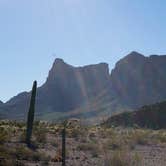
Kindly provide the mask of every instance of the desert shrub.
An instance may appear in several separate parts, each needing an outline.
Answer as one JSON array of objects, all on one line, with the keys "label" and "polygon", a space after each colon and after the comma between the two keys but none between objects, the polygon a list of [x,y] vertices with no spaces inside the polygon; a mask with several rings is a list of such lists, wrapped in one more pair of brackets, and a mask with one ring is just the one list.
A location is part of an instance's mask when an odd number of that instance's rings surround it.
[{"label": "desert shrub", "polygon": [[9,159],[10,158],[10,154],[8,150],[5,146],[1,144],[0,147],[0,158],[3,159]]},{"label": "desert shrub", "polygon": [[87,133],[85,129],[81,128],[71,128],[73,129],[69,129],[67,133],[70,138],[73,138],[78,139],[82,137],[86,137],[87,135]]},{"label": "desert shrub", "polygon": [[96,137],[96,136],[95,132],[90,132],[89,134],[89,138],[92,139]]},{"label": "desert shrub", "polygon": [[135,130],[134,132],[129,135],[129,137],[128,137],[131,141],[132,142],[135,144],[145,145],[148,144],[148,140],[149,132],[145,130]]},{"label": "desert shrub", "polygon": [[24,164],[20,161],[17,160],[16,155],[16,151],[17,153],[16,149],[14,149],[8,148],[2,145],[0,147],[0,165],[5,166],[24,166]]},{"label": "desert shrub", "polygon": [[26,130],[23,130],[20,135],[19,138],[20,143],[21,142],[25,142],[26,138]]},{"label": "desert shrub", "polygon": [[40,121],[34,121],[34,125],[33,123],[34,127],[38,127],[40,125]]},{"label": "desert shrub", "polygon": [[121,151],[114,151],[111,156],[109,160],[110,166],[130,166],[130,157],[128,153]]},{"label": "desert shrub", "polygon": [[123,148],[121,146],[121,144],[118,140],[114,139],[115,140],[110,139],[112,140],[109,140],[105,145],[106,150],[107,148],[111,150],[115,150]]},{"label": "desert shrub", "polygon": [[69,137],[72,138],[79,138],[80,134],[79,136],[79,130],[77,129],[69,129],[71,130],[67,130],[69,131],[67,132]]},{"label": "desert shrub", "polygon": [[115,136],[116,134],[115,129],[111,128],[109,128],[106,130],[107,138],[111,138]]},{"label": "desert shrub", "polygon": [[102,138],[107,138],[107,134],[105,129],[100,129],[98,132],[99,137]]},{"label": "desert shrub", "polygon": [[38,127],[34,129],[34,135],[36,139],[36,142],[39,143],[45,143],[47,140],[47,129],[42,126],[40,127]]},{"label": "desert shrub", "polygon": [[39,152],[35,152],[34,154],[33,152],[32,160],[35,161],[39,161],[48,162],[50,159],[50,157],[45,155],[44,153]]},{"label": "desert shrub", "polygon": [[25,123],[21,122],[17,124],[17,128],[18,126],[21,130],[22,129],[26,127]]},{"label": "desert shrub", "polygon": [[14,155],[16,159],[22,160],[26,160],[39,161],[49,161],[49,157],[45,156],[43,153],[36,151],[34,151],[28,148],[23,146],[20,146],[16,148],[13,152],[13,157]]},{"label": "desert shrub", "polygon": [[99,157],[99,153],[98,149],[94,149],[90,151],[93,158],[95,158]]},{"label": "desert shrub", "polygon": [[136,152],[136,153],[133,154],[131,162],[131,166],[142,166],[142,159],[140,155]]},{"label": "desert shrub", "polygon": [[90,151],[95,149],[96,150],[97,150],[95,145],[91,143],[82,143],[77,146],[77,150],[86,151]]},{"label": "desert shrub", "polygon": [[16,158],[20,160],[28,160],[32,159],[33,153],[33,151],[28,148],[23,146],[18,146],[20,147],[16,147],[16,148],[13,152],[13,156],[14,154]]},{"label": "desert shrub", "polygon": [[133,154],[133,155],[127,150],[120,151],[119,150],[115,151],[111,154],[111,155],[108,162],[106,163],[110,163],[106,165],[113,166],[140,166],[142,165],[141,160],[141,158],[138,153]]},{"label": "desert shrub", "polygon": [[121,135],[115,134],[117,135],[113,135],[103,143],[103,147],[104,149],[113,150],[118,150],[119,148],[119,150],[123,148],[123,147],[127,145],[125,139],[123,135]]},{"label": "desert shrub", "polygon": [[9,139],[9,134],[8,133],[4,128],[0,127],[0,144],[2,144],[8,141]]},{"label": "desert shrub", "polygon": [[5,160],[0,160],[0,165],[3,166],[24,166],[24,163],[23,162],[12,159],[3,159]]},{"label": "desert shrub", "polygon": [[156,142],[154,143],[166,143],[166,132],[163,130],[158,131],[154,132],[152,136],[152,140]]},{"label": "desert shrub", "polygon": [[55,140],[50,140],[51,145],[55,147],[58,147],[59,143],[57,139]]},{"label": "desert shrub", "polygon": [[54,157],[54,158],[51,159],[52,162],[61,162],[62,161],[62,157],[61,153],[62,155],[62,150],[60,149],[59,148],[56,152],[56,153]]},{"label": "desert shrub", "polygon": [[88,137],[81,137],[80,140],[81,143],[86,143],[88,141],[87,138]]},{"label": "desert shrub", "polygon": [[78,145],[76,149],[79,151],[89,151],[92,156],[93,157],[97,157],[99,153],[100,152],[98,147],[97,144],[91,143],[82,143]]}]

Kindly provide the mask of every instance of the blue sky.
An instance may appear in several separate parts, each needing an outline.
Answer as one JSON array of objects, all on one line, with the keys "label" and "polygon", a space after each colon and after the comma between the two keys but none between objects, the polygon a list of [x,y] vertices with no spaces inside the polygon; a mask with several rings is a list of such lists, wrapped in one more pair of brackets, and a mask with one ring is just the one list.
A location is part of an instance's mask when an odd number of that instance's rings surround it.
[{"label": "blue sky", "polygon": [[108,62],[111,70],[118,60],[133,50],[137,51],[146,55],[153,54],[166,54],[166,1],[164,0],[0,0],[0,80],[1,84],[0,89],[0,100],[6,101],[11,97],[22,91],[30,90],[32,85],[32,81],[36,79],[40,85],[45,81],[49,70],[53,62],[56,57],[62,58],[67,62],[73,65],[80,66],[93,63],[104,62]]}]

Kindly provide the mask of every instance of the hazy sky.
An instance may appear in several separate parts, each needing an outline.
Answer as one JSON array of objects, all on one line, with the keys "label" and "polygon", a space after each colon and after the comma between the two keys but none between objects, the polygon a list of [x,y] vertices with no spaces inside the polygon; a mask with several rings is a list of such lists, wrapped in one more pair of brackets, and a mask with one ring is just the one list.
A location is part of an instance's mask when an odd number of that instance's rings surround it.
[{"label": "hazy sky", "polygon": [[34,79],[38,80],[40,86],[45,80],[53,62],[56,57],[62,58],[67,62],[73,65],[82,65],[101,62],[108,62],[111,70],[117,61],[118,60],[133,50],[138,51],[146,55],[153,54],[166,54],[166,0],[0,0],[0,84],[0,100],[6,101],[11,97],[22,91],[30,90]]}]

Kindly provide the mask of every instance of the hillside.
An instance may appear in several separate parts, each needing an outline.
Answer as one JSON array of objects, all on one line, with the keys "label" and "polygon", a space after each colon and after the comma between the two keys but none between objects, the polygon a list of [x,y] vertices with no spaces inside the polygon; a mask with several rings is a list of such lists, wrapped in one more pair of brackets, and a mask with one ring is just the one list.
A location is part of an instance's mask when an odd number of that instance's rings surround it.
[{"label": "hillside", "polygon": [[123,126],[127,127],[132,126],[136,126],[148,128],[157,129],[166,129],[166,101],[155,104],[144,106],[138,110],[134,112],[126,112],[119,114],[113,116],[108,119],[104,124],[107,126]]}]

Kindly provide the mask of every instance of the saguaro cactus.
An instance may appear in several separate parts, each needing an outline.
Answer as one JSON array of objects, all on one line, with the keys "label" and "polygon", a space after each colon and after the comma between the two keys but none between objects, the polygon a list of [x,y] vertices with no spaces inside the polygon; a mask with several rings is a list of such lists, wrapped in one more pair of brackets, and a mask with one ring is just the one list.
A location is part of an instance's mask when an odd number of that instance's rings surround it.
[{"label": "saguaro cactus", "polygon": [[62,166],[66,166],[66,123],[64,123],[64,128],[62,130]]},{"label": "saguaro cactus", "polygon": [[27,123],[26,139],[26,142],[29,148],[31,145],[31,138],[33,126],[34,117],[35,109],[35,105],[36,93],[37,85],[37,81],[34,81],[31,95],[30,105],[28,114]]}]

